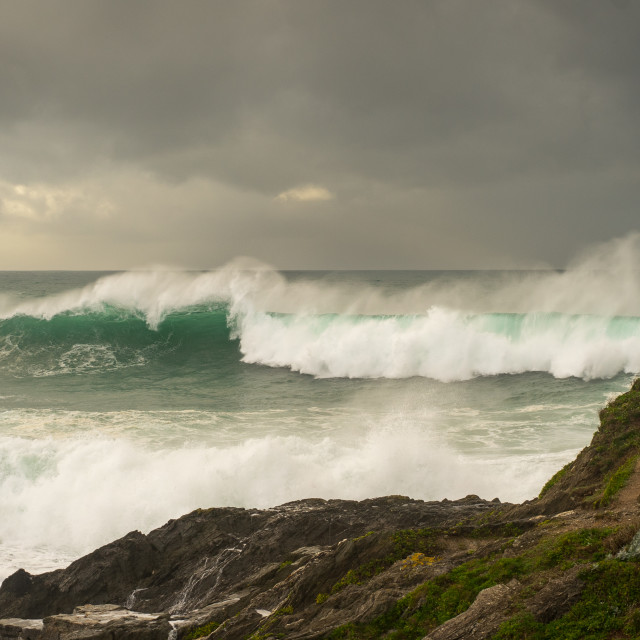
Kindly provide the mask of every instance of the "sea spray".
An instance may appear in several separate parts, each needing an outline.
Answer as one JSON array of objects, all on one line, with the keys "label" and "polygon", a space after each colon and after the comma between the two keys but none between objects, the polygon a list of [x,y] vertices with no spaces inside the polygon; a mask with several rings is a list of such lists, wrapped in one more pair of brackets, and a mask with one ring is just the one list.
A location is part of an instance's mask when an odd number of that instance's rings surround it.
[{"label": "sea spray", "polygon": [[[422,314],[434,306],[472,313],[553,313],[605,316],[640,316],[640,232],[592,249],[590,253],[574,261],[566,271],[439,272],[423,277],[382,279],[373,283],[365,276],[337,279],[332,274],[291,278],[255,260],[235,260],[219,269],[206,272],[175,271],[164,269],[117,273],[105,276],[85,286],[48,296],[25,299],[0,292],[0,319],[21,315],[50,319],[62,313],[80,314],[103,311],[107,308],[128,310],[145,318],[150,327],[156,328],[166,315],[174,311],[223,302],[228,303],[232,316],[252,310],[290,314],[401,315]],[[412,275],[421,272],[400,272]]]}]

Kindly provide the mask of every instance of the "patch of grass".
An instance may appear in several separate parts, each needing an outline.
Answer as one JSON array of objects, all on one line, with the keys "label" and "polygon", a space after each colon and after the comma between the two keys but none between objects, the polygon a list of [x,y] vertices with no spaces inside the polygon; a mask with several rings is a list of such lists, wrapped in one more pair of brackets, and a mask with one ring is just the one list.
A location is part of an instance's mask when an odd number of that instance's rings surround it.
[{"label": "patch of grass", "polygon": [[409,529],[396,531],[392,534],[391,539],[393,546],[393,550],[392,554],[396,560],[404,558],[410,554],[416,552],[427,553],[433,550],[437,545],[436,541],[439,534],[435,529],[423,528],[425,529]]},{"label": "patch of grass", "polygon": [[627,483],[634,469],[639,456],[633,456],[617,468],[609,477],[605,486],[602,496],[597,502],[596,506],[601,507],[607,506],[615,496]]},{"label": "patch of grass", "polygon": [[543,540],[532,550],[523,554],[530,566],[530,571],[547,569],[557,566],[564,570],[568,569],[578,561],[589,561],[596,562],[606,557],[608,549],[604,542],[608,537],[615,533],[615,529],[607,528],[591,528],[573,531]]},{"label": "patch of grass", "polygon": [[293,564],[293,561],[291,560],[285,560],[279,565],[279,569],[283,569]]},{"label": "patch of grass", "polygon": [[[387,640],[418,640],[447,620],[465,611],[483,589],[517,578],[521,580],[538,572],[554,568],[567,569],[578,561],[598,561],[606,556],[606,539],[616,532],[612,529],[584,529],[558,535],[542,541],[534,547],[513,558],[507,558],[497,555],[471,560],[447,573],[429,580],[396,603],[391,610],[367,624],[352,624],[336,629],[330,637],[335,640],[373,640],[384,636]],[[510,628],[505,628],[511,635],[503,638],[528,638],[528,635],[516,635],[525,632],[527,623],[531,628],[526,633],[532,633],[534,629],[529,619],[514,619]]]},{"label": "patch of grass", "polygon": [[195,640],[199,638],[207,636],[220,626],[220,624],[214,621],[212,621],[203,625],[190,630],[186,635],[182,637],[182,640]]},{"label": "patch of grass", "polygon": [[315,602],[320,605],[322,604],[329,598],[329,594],[325,593],[318,593]]},{"label": "patch of grass", "polygon": [[541,490],[538,497],[541,498],[564,476],[565,476],[569,468],[573,462],[570,462],[553,475],[545,484]]},{"label": "patch of grass", "polygon": [[524,529],[517,525],[513,523],[508,523],[503,525],[500,531],[500,535],[503,537],[516,537],[524,533]]},{"label": "patch of grass", "polygon": [[254,633],[247,636],[247,640],[265,640],[268,638],[279,638],[283,637],[283,633],[275,633],[271,632],[271,628],[275,625],[282,616],[292,614],[294,610],[292,605],[286,605],[273,612],[267,619]]},{"label": "patch of grass", "polygon": [[515,616],[501,625],[497,633],[492,636],[491,640],[538,640],[544,637],[540,635],[544,630],[544,625],[536,621],[532,614],[526,612]]},{"label": "patch of grass", "polygon": [[336,629],[329,637],[335,640],[373,640],[383,636],[389,639],[417,640],[440,624],[466,610],[481,590],[520,575],[524,568],[521,558],[501,558],[495,561],[486,559],[472,560],[444,575],[438,576],[422,585],[396,603],[390,611],[368,624],[352,624]]},{"label": "patch of grass", "polygon": [[331,591],[332,594],[338,593],[348,585],[353,584],[362,584],[392,565],[394,561],[390,555],[384,558],[375,559],[361,565],[355,569],[351,569],[339,580],[332,586]]},{"label": "patch of grass", "polygon": [[368,537],[372,535],[374,535],[375,531],[369,531],[364,534],[360,536],[353,538],[354,541],[360,540]]},{"label": "patch of grass", "polygon": [[640,638],[640,567],[635,563],[627,563],[611,559],[601,563],[595,568],[585,571],[580,575],[586,584],[580,599],[564,616],[547,624],[536,622],[530,614],[519,614],[502,624],[491,640],[519,640],[523,638],[530,640],[605,640],[611,638]]},{"label": "patch of grass", "polygon": [[[432,529],[408,529],[406,530],[399,530],[391,534],[383,547],[386,551],[386,555],[372,559],[350,570],[331,587],[331,594],[337,593],[350,584],[361,584],[381,573],[398,561],[414,554],[420,554],[425,557],[434,558],[440,547],[438,541],[439,532]],[[371,534],[366,534],[354,540],[361,539]]]}]

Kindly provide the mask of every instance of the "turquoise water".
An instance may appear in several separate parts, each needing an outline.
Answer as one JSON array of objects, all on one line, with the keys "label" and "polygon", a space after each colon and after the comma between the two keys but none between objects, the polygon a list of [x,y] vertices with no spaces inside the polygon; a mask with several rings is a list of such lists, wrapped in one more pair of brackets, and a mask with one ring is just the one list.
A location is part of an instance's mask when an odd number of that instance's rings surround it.
[{"label": "turquoise water", "polygon": [[519,500],[534,497],[545,480],[590,440],[600,407],[613,395],[625,390],[640,367],[640,322],[636,296],[618,293],[614,279],[592,278],[593,296],[576,287],[576,274],[548,272],[279,272],[263,267],[233,265],[211,272],[150,271],[119,273],[59,272],[0,273],[0,568],[0,579],[20,566],[38,571],[63,565],[75,557],[133,529],[147,530],[197,507],[228,505],[266,507],[303,497],[360,498],[399,493],[425,499],[457,498],[473,492],[490,499]]}]

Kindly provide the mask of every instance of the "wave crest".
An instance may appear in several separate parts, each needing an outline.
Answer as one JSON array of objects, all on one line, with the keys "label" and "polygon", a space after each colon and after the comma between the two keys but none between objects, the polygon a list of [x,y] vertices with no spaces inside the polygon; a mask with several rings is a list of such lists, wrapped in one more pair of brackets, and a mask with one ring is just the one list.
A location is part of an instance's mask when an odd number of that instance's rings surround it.
[{"label": "wave crest", "polygon": [[320,377],[371,378],[402,378],[421,376],[447,382],[482,376],[540,371],[562,378],[573,376],[587,379],[612,377],[621,372],[630,373],[640,371],[640,318],[609,318],[555,314],[468,314],[441,308],[432,308],[423,316],[363,317],[333,316],[286,316],[262,313],[251,313],[238,317],[235,331],[245,362],[281,367]]}]

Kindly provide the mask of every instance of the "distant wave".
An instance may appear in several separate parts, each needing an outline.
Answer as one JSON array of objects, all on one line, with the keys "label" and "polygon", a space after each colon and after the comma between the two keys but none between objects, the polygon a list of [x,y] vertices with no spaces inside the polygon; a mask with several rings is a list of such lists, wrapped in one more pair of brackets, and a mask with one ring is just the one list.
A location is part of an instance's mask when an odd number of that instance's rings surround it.
[{"label": "distant wave", "polygon": [[608,378],[620,373],[640,373],[640,291],[638,261],[640,234],[614,244],[567,272],[502,273],[436,278],[409,289],[387,288],[383,284],[301,279],[293,281],[263,265],[234,263],[215,271],[198,273],[161,270],[112,274],[82,288],[40,298],[20,299],[4,295],[0,300],[0,372],[36,376],[99,372],[134,366],[152,366],[158,359],[189,354],[214,357],[241,359],[246,363],[284,368],[318,377],[357,378],[402,378],[421,376],[443,381],[465,380],[473,377],[539,371],[559,377]]},{"label": "distant wave", "polygon": [[640,317],[609,317],[547,313],[511,314],[500,313],[474,314],[434,306],[423,315],[288,314],[239,309],[224,303],[210,303],[167,314],[154,328],[150,327],[140,313],[104,305],[102,311],[64,312],[47,319],[18,315],[0,321],[0,370],[18,375],[39,376],[102,372],[130,366],[152,366],[158,359],[181,358],[192,353],[202,359],[225,356],[249,363],[289,369],[318,377],[357,378],[402,378],[421,376],[447,382],[482,376],[540,371],[559,377],[602,378],[640,371]]}]

